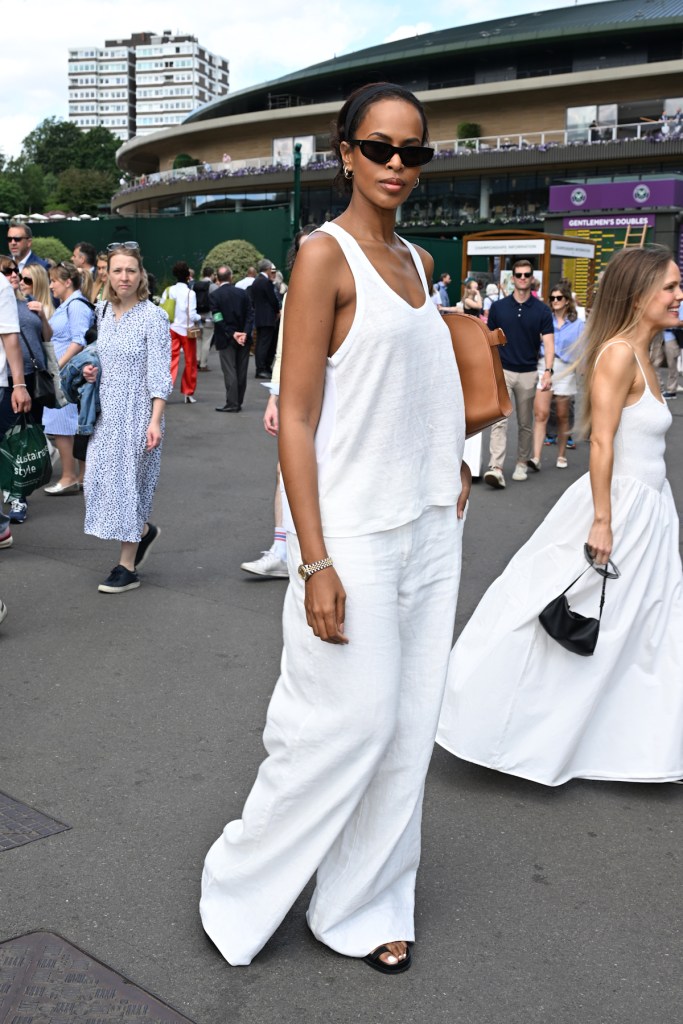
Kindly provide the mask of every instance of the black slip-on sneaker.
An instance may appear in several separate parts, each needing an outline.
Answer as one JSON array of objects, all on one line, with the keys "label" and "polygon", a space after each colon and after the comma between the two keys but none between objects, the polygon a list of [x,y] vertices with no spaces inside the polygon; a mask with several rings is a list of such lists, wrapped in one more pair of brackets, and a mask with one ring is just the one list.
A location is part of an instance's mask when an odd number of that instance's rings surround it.
[{"label": "black slip-on sneaker", "polygon": [[139,542],[135,560],[135,568],[136,570],[142,566],[146,560],[151,547],[159,536],[161,529],[148,522],[148,532]]},{"label": "black slip-on sneaker", "polygon": [[140,587],[140,581],[136,573],[129,570],[119,563],[114,567],[105,581],[98,586],[98,591],[103,593],[116,594],[120,593]]}]

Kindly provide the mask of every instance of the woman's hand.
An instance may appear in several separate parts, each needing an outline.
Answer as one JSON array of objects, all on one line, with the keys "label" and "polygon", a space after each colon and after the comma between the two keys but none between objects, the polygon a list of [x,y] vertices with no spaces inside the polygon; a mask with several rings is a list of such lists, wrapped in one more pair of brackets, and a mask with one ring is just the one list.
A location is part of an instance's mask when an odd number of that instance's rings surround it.
[{"label": "woman's hand", "polygon": [[43,320],[46,319],[45,313],[43,305],[39,301],[35,300],[31,300],[26,303],[28,309],[38,314]]},{"label": "woman's hand", "polygon": [[606,565],[611,557],[613,542],[613,535],[610,523],[601,522],[594,520],[587,541],[587,545],[595,563],[599,565]]},{"label": "woman's hand", "polygon": [[149,423],[146,434],[146,451],[149,452],[159,447],[163,438],[163,433],[160,423],[153,418]]},{"label": "woman's hand", "polygon": [[334,567],[329,567],[313,574],[305,583],[305,598],[304,603],[308,625],[312,628],[315,635],[325,642],[333,644],[348,644],[348,638],[344,636],[344,629],[346,594]]},{"label": "woman's hand", "polygon": [[460,473],[461,479],[461,492],[456,506],[458,519],[463,519],[465,514],[465,510],[470,493],[472,484],[472,476],[470,466],[462,460]]},{"label": "woman's hand", "polygon": [[277,436],[279,431],[279,417],[277,396],[270,394],[264,415],[263,422],[266,432],[273,436]]},{"label": "woman's hand", "polygon": [[83,377],[87,383],[95,383],[99,373],[99,368],[92,364],[85,364],[82,369]]}]

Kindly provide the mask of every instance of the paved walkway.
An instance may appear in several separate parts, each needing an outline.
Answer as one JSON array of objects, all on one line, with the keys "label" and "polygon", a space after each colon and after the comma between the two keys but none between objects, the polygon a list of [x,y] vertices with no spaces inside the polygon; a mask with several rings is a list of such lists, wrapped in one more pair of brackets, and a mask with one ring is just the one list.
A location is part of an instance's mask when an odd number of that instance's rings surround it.
[{"label": "paved walkway", "polygon": [[[33,497],[28,522],[15,528],[15,547],[0,553],[0,591],[10,610],[0,632],[2,712],[0,789],[72,826],[70,830],[0,854],[0,941],[35,929],[57,932],[200,1024],[284,1022],[431,1022],[441,1024],[667,1024],[679,1018],[682,991],[680,905],[683,788],[575,782],[553,791],[465,764],[437,749],[428,783],[414,968],[401,978],[387,979],[318,945],[306,932],[303,896],[262,955],[247,969],[229,969],[203,936],[196,909],[202,858],[226,821],[238,815],[263,753],[260,737],[280,655],[280,610],[286,582],[246,577],[238,565],[271,544],[275,446],[260,425],[267,392],[250,378],[245,411],[228,417],[213,411],[223,400],[215,356],[212,374],[200,375],[197,406],[183,406],[176,395],[168,408],[166,444],[154,518],[163,531],[139,590],[114,598],[95,590],[116,560],[116,546],[83,536],[82,498]],[[588,461],[583,444],[562,473],[550,463],[540,475],[499,493],[477,484],[465,536],[465,564],[458,629],[490,581]],[[683,397],[673,405],[669,468],[679,508],[683,508]]]}]

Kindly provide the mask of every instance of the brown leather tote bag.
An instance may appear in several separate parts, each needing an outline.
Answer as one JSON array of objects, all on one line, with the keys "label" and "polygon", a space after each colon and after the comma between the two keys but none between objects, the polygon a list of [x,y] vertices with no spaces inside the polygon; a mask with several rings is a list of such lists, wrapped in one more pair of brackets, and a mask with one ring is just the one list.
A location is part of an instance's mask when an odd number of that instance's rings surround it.
[{"label": "brown leather tote bag", "polygon": [[466,426],[466,437],[471,437],[496,422],[509,416],[513,409],[506,386],[498,347],[507,343],[504,333],[499,327],[492,331],[476,316],[454,312],[442,314],[449,329],[462,386],[464,398]]}]

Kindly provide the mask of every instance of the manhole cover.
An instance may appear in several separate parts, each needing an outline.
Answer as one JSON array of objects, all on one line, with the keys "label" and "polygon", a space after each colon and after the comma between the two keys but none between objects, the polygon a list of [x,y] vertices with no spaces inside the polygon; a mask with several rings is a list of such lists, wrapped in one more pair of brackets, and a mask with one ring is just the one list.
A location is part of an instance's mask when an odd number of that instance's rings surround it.
[{"label": "manhole cover", "polygon": [[0,792],[0,851],[14,848],[70,829],[70,826],[56,820],[31,807],[11,798],[6,794]]},{"label": "manhole cover", "polygon": [[189,1020],[125,978],[57,935],[47,932],[35,932],[0,943],[0,1024],[71,1024],[75,1021],[85,1024],[108,1024],[113,1021],[131,1021],[142,1019],[149,1024],[193,1024]]}]

